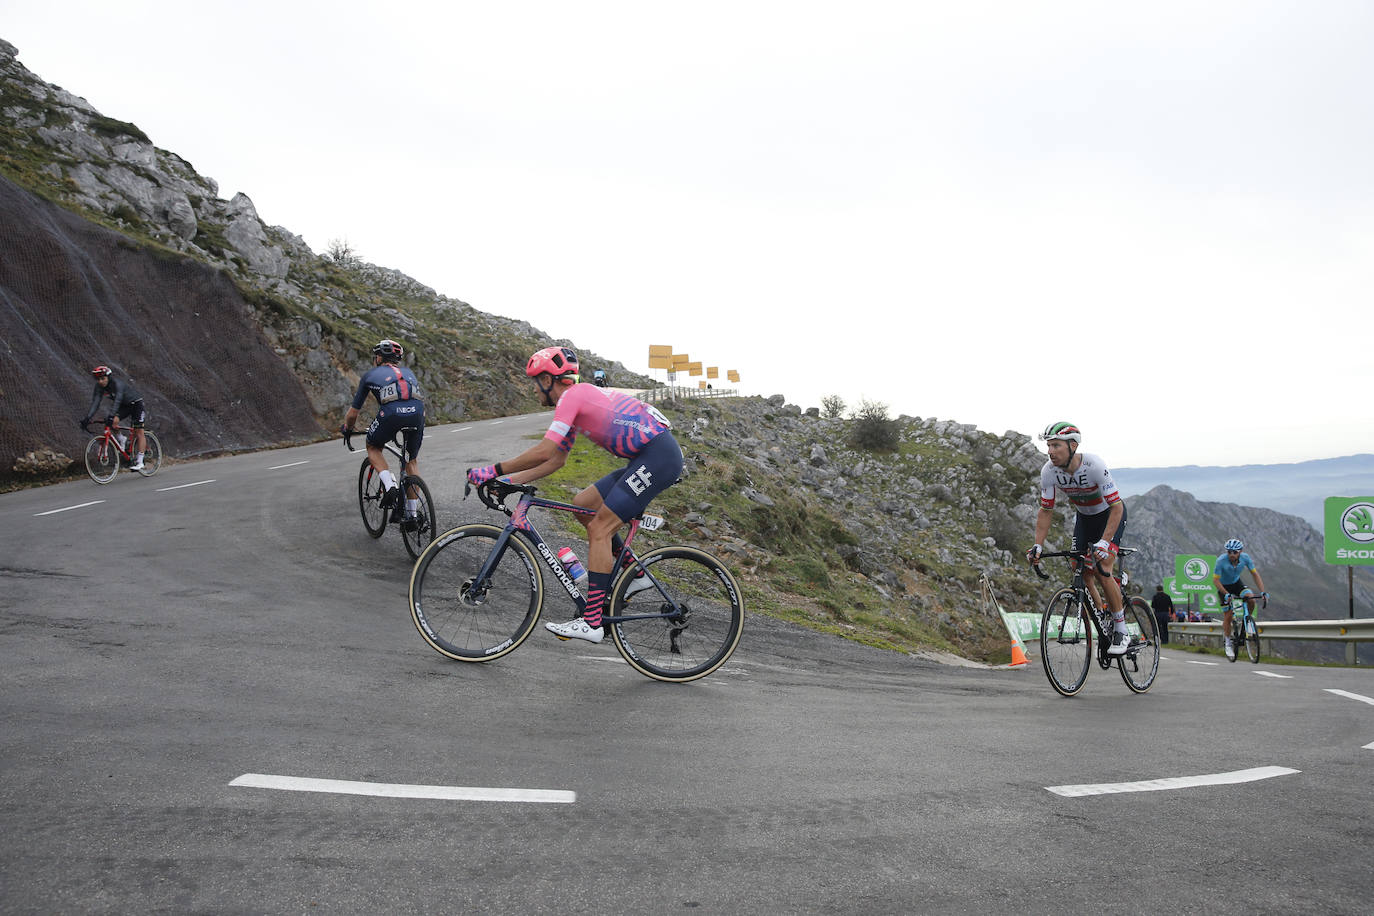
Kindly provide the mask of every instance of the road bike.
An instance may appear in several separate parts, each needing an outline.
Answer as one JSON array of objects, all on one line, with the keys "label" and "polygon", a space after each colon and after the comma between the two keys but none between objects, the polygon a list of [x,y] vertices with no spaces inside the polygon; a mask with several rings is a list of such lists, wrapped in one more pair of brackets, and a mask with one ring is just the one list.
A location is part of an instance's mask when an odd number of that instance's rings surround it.
[{"label": "road bike", "polygon": [[[97,484],[106,484],[113,480],[121,466],[131,466],[135,458],[136,433],[132,430],[123,434],[107,421],[102,432],[92,437],[85,448],[85,465],[89,475]],[[160,467],[162,459],[162,451],[159,439],[153,432],[144,428],[145,448],[143,466],[136,469],[143,476],[150,477],[156,474]],[[81,423],[83,431],[89,432],[89,424]],[[121,444],[121,434],[124,440]]]},{"label": "road bike", "polygon": [[[584,596],[528,516],[536,508],[591,516],[592,510],[539,497],[534,486],[513,484],[496,479],[478,486],[477,495],[484,505],[509,517],[504,527],[481,523],[466,524],[441,533],[417,560],[410,580],[409,599],[412,620],[426,643],[445,656],[460,661],[483,662],[501,658],[520,646],[536,627],[546,600],[545,576],[553,575],[581,616],[586,605]],[[688,546],[664,546],[638,555],[630,548],[639,529],[655,530],[664,524],[660,517],[643,515],[630,519],[602,621],[617,650],[634,670],[659,681],[688,682],[719,670],[739,644],[744,622],[743,594],[728,568],[710,553]],[[512,494],[519,494],[514,510],[505,504]]]},{"label": "road bike", "polygon": [[[365,528],[371,537],[380,538],[389,522],[397,524],[400,529],[405,548],[412,559],[417,559],[433,540],[437,526],[433,499],[427,484],[417,475],[406,474],[405,469],[412,460],[404,441],[404,430],[399,430],[391,441],[384,443],[382,449],[399,460],[399,470],[396,476],[397,486],[402,495],[419,501],[414,517],[407,516],[404,506],[386,507],[382,503],[385,495],[379,472],[373,467],[369,458],[364,457],[359,473],[358,484],[358,501]],[[362,433],[348,429],[344,434],[344,440],[349,452],[358,451],[351,444],[351,437]]]},{"label": "road bike", "polygon": [[1226,594],[1226,601],[1220,609],[1223,613],[1230,608],[1232,612],[1231,628],[1234,644],[1237,650],[1228,660],[1234,663],[1239,655],[1239,644],[1244,641],[1248,655],[1253,664],[1260,661],[1260,637],[1258,625],[1251,607],[1251,601],[1258,601],[1262,609],[1267,607],[1267,592],[1258,594],[1250,593],[1250,601],[1245,600],[1245,594],[1250,589],[1246,589],[1241,595]]},{"label": "road bike", "polygon": [[[1061,551],[1041,553],[1041,558],[1065,557],[1072,565],[1073,577],[1070,585],[1056,591],[1047,604],[1041,621],[1040,652],[1043,666],[1052,687],[1063,696],[1073,696],[1083,687],[1093,659],[1093,632],[1097,635],[1097,663],[1106,671],[1116,662],[1125,683],[1133,692],[1143,693],[1153,685],[1158,669],[1160,646],[1154,615],[1148,603],[1138,596],[1124,597],[1125,575],[1122,571],[1117,583],[1123,590],[1123,609],[1131,641],[1125,653],[1118,656],[1108,655],[1113,624],[1109,609],[1097,607],[1084,581],[1084,567],[1097,567],[1097,561],[1091,555]],[[1034,564],[1035,573],[1044,580],[1051,578]],[[1136,549],[1120,548],[1123,558]]]}]

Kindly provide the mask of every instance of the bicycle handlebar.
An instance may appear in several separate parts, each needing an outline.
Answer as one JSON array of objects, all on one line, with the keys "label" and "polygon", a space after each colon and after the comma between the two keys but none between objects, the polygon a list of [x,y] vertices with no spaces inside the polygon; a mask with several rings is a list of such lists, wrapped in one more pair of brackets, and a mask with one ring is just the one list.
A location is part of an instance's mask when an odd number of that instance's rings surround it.
[{"label": "bicycle handlebar", "polygon": [[[1060,557],[1070,559],[1076,559],[1090,564],[1100,575],[1102,571],[1100,563],[1096,558],[1086,554],[1076,554],[1071,551],[1055,551],[1040,553],[1040,559]],[[1050,580],[1050,576],[1041,570],[1039,564],[1031,564],[1032,570],[1043,580]]]},{"label": "bicycle handlebar", "polygon": [[[486,506],[494,510],[501,511],[510,516],[514,511],[505,506],[505,501],[512,493],[533,494],[537,491],[536,487],[530,484],[514,484],[497,478],[493,478],[476,487],[479,500]],[[465,500],[473,489],[472,484],[465,484],[464,496]]]},{"label": "bicycle handlebar", "polygon": [[341,426],[340,429],[343,439],[348,451],[353,452],[357,450],[351,445],[351,438],[357,434],[357,430],[350,428]]}]

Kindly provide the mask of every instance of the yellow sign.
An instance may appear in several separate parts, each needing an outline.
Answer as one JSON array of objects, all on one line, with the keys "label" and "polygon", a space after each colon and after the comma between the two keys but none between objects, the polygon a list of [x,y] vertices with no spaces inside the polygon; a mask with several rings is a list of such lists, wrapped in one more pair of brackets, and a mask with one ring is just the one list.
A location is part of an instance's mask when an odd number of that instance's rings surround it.
[{"label": "yellow sign", "polygon": [[703,380],[698,382],[699,389],[704,389],[707,387],[707,383]]},{"label": "yellow sign", "polygon": [[649,345],[649,355],[651,358],[656,357],[669,357],[673,354],[671,345]]},{"label": "yellow sign", "polygon": [[699,376],[703,374],[702,362],[692,362],[686,365],[691,376]]},{"label": "yellow sign", "polygon": [[672,354],[672,365],[675,370],[681,369],[686,367],[690,361],[690,356],[685,353],[680,354]]},{"label": "yellow sign", "polygon": [[719,377],[719,371],[718,367],[707,367],[706,372],[708,378],[714,379]]},{"label": "yellow sign", "polygon": [[728,370],[727,376],[729,381],[733,382],[738,383],[740,379],[739,374],[737,370]]}]

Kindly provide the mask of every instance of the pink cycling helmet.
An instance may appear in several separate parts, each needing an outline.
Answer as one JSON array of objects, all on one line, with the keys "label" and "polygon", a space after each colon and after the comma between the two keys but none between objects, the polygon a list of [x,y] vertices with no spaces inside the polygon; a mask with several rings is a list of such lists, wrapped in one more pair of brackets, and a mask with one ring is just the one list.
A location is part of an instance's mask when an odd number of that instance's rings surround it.
[{"label": "pink cycling helmet", "polygon": [[534,377],[547,373],[556,378],[571,375],[576,381],[579,371],[578,358],[574,351],[565,347],[548,347],[538,351],[531,356],[527,364],[526,371],[527,376]]}]

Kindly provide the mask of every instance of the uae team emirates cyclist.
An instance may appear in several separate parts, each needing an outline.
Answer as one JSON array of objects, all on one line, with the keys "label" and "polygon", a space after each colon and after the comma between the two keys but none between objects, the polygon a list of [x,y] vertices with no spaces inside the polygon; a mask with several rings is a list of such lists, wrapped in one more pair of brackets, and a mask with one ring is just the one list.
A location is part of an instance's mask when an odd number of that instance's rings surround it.
[{"label": "uae team emirates cyclist", "polygon": [[652,500],[680,478],[684,458],[667,420],[655,408],[631,396],[579,381],[578,357],[566,347],[550,347],[537,351],[527,362],[526,375],[534,379],[544,405],[555,407],[554,420],[542,440],[519,456],[468,471],[468,481],[476,486],[498,477],[522,485],[546,477],[562,467],[579,431],[611,454],[629,460],[625,467],[610,473],[578,493],[572,503],[595,512],[595,516],[577,516],[588,531],[588,583],[584,616],[565,623],[545,623],[546,629],[562,638],[577,638],[598,644],[603,638],[602,617],[616,558],[624,544],[617,531],[629,520],[643,513]]},{"label": "uae team emirates cyclist", "polygon": [[1039,437],[1047,443],[1048,460],[1041,470],[1041,502],[1036,524],[1034,545],[1027,552],[1027,558],[1032,565],[1039,564],[1044,541],[1051,527],[1056,489],[1065,494],[1077,511],[1070,552],[1080,555],[1089,549],[1098,562],[1096,571],[1085,571],[1084,582],[1098,606],[1103,606],[1093,581],[1100,583],[1113,619],[1113,632],[1107,654],[1123,655],[1131,643],[1125,624],[1122,593],[1111,572],[1125,528],[1126,509],[1105,462],[1097,455],[1078,452],[1082,432],[1072,424],[1063,421],[1049,424]]}]

